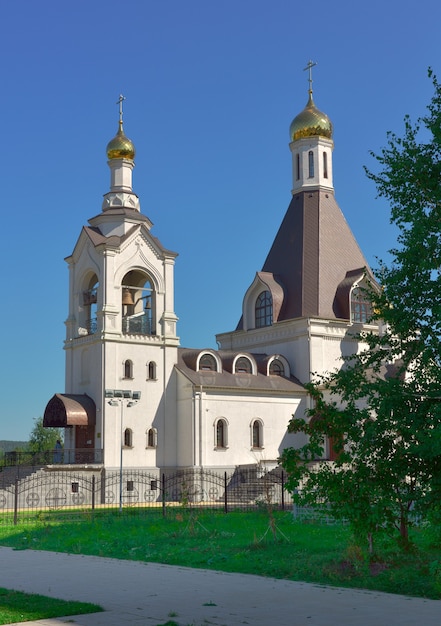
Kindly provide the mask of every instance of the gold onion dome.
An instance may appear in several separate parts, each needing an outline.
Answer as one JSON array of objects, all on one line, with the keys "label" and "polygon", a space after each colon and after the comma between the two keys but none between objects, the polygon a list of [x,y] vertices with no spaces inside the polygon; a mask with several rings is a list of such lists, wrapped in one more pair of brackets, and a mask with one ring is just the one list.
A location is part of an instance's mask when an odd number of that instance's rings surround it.
[{"label": "gold onion dome", "polygon": [[312,91],[310,91],[308,102],[305,108],[295,117],[290,126],[290,138],[292,142],[302,138],[317,136],[322,136],[332,139],[333,127],[329,117],[315,106],[312,96]]},{"label": "gold onion dome", "polygon": [[119,129],[116,135],[108,144],[106,150],[108,159],[126,159],[133,160],[135,156],[135,148],[133,142],[124,135],[122,120],[119,123]]}]

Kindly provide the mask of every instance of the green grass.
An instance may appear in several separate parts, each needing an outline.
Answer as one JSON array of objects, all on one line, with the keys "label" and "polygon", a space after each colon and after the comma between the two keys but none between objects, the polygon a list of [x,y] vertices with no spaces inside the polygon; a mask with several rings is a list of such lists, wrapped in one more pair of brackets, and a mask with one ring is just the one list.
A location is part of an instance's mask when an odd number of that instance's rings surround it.
[{"label": "green grass", "polygon": [[331,526],[295,522],[290,512],[278,513],[274,517],[276,525],[273,533],[270,524],[270,518],[266,512],[241,513],[233,512],[228,514],[179,509],[169,510],[166,519],[155,513],[138,512],[135,508],[130,514],[126,509],[122,516],[115,512],[96,512],[93,518],[87,513],[81,521],[70,522],[61,517],[59,521],[41,515],[37,521],[20,526],[0,526],[0,545],[23,549],[28,548],[109,557],[242,573],[339,586],[369,589],[437,599],[441,599],[441,543],[433,529],[421,529],[412,533],[413,549],[407,552],[401,551],[395,541],[385,538],[377,542],[375,556],[370,559],[354,542],[349,529],[339,525]]},{"label": "green grass", "polygon": [[0,625],[6,624],[66,616],[97,612],[103,610],[99,606],[88,603],[66,601],[33,594],[27,594],[2,588],[0,588]]}]

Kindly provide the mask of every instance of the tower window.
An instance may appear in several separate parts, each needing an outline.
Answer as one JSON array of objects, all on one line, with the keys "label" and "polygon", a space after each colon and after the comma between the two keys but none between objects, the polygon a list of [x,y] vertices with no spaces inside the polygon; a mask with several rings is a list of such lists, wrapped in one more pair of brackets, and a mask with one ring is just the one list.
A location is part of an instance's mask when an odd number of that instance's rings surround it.
[{"label": "tower window", "polygon": [[124,446],[127,447],[132,447],[132,433],[131,429],[126,428],[124,432]]},{"label": "tower window", "polygon": [[328,174],[327,157],[327,153],[325,152],[323,152],[323,174],[324,178],[328,178]]},{"label": "tower window", "polygon": [[296,155],[296,180],[299,180],[300,178],[300,156],[298,152]]},{"label": "tower window", "polygon": [[126,360],[124,363],[124,378],[127,379],[132,379],[133,377],[133,364],[131,360]]},{"label": "tower window", "polygon": [[273,312],[272,299],[271,295],[269,291],[263,291],[258,297],[256,301],[255,310],[255,324],[256,328],[259,328],[271,325],[273,320]]},{"label": "tower window", "polygon": [[269,369],[269,373],[270,375],[283,376],[284,374],[284,369],[283,365],[281,361],[277,359],[274,359],[270,364]]},{"label": "tower window", "polygon": [[216,424],[215,437],[215,442],[216,448],[227,448],[227,426],[225,420],[219,419]]},{"label": "tower window", "polygon": [[313,151],[309,151],[308,156],[309,174],[309,178],[314,178],[314,156]]},{"label": "tower window", "polygon": [[156,363],[152,361],[150,361],[147,366],[147,380],[156,380],[157,372]]},{"label": "tower window", "polygon": [[147,432],[147,447],[150,448],[156,448],[157,446],[157,433],[156,429],[152,428],[150,428]]},{"label": "tower window", "polygon": [[358,323],[366,323],[372,314],[371,304],[366,294],[362,288],[356,287],[352,289],[351,296],[351,321]]}]

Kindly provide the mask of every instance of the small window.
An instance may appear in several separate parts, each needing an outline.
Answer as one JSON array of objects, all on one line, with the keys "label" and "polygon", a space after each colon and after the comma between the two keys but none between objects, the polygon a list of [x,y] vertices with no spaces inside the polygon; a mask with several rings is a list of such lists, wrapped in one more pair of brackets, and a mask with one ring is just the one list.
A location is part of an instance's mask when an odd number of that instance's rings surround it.
[{"label": "small window", "polygon": [[263,291],[258,297],[256,301],[255,308],[255,324],[256,328],[259,328],[269,326],[272,324],[273,316],[273,312],[272,299],[271,295],[269,291]]},{"label": "small window", "polygon": [[300,156],[298,152],[296,155],[296,180],[299,180],[300,178]]},{"label": "small window", "polygon": [[313,151],[309,151],[308,155],[309,173],[309,178],[314,178],[314,156]]},{"label": "small window", "polygon": [[371,304],[364,290],[360,287],[356,287],[352,289],[351,296],[351,321],[358,323],[366,323],[372,315],[372,309]]},{"label": "small window", "polygon": [[255,448],[262,448],[262,425],[260,421],[259,420],[255,420],[252,425],[252,447]]},{"label": "small window", "polygon": [[124,363],[124,378],[128,379],[132,379],[133,377],[133,364],[131,360],[126,360]]},{"label": "small window", "polygon": [[156,363],[152,361],[148,363],[147,370],[147,380],[156,380],[157,376],[157,372]]},{"label": "small window", "polygon": [[225,420],[219,419],[216,424],[216,432],[215,434],[216,448],[227,448],[227,428]]},{"label": "small window", "polygon": [[284,369],[283,365],[281,361],[277,359],[274,359],[270,364],[269,369],[269,373],[270,375],[283,376],[284,374]]},{"label": "small window", "polygon": [[209,354],[203,354],[200,359],[199,362],[199,371],[217,371],[217,367],[216,360],[213,355]]},{"label": "small window", "polygon": [[156,429],[152,428],[150,428],[147,432],[147,447],[150,448],[156,448],[157,446],[157,433]]},{"label": "small window", "polygon": [[244,373],[251,374],[252,370],[251,363],[249,359],[245,357],[239,357],[236,362],[235,365],[235,373]]},{"label": "small window", "polygon": [[327,153],[325,152],[323,152],[323,174],[324,178],[328,178],[328,174],[327,157]]},{"label": "small window", "polygon": [[131,429],[126,428],[124,432],[124,446],[127,447],[132,447],[132,433]]}]

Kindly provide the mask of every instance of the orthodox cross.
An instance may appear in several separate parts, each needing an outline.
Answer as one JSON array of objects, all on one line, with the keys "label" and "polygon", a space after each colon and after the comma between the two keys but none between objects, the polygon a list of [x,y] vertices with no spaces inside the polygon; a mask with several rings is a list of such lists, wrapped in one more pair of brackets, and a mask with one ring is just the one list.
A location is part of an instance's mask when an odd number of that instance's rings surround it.
[{"label": "orthodox cross", "polygon": [[118,101],[117,100],[116,104],[119,104],[119,121],[122,125],[123,117],[123,101],[127,98],[120,94]]},{"label": "orthodox cross", "polygon": [[305,66],[304,71],[309,70],[309,76],[308,80],[309,84],[309,92],[312,93],[312,81],[313,83],[312,76],[312,67],[316,66],[317,64],[317,62],[313,62],[312,60],[309,60],[306,67]]}]

